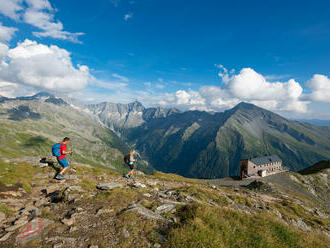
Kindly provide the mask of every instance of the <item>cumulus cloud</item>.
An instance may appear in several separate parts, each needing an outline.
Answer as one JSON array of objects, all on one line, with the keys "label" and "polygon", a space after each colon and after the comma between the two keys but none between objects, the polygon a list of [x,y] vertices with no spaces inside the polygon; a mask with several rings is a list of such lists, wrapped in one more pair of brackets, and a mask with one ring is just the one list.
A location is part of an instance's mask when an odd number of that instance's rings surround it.
[{"label": "cumulus cloud", "polygon": [[9,49],[2,56],[2,60],[0,64],[0,81],[10,82],[42,89],[57,91],[70,91],[84,88],[92,78],[89,72],[89,68],[87,66],[81,65],[74,66],[71,60],[70,53],[66,50],[54,45],[48,46],[30,40],[26,40],[23,42],[18,44],[15,48]]},{"label": "cumulus cloud", "polygon": [[226,90],[228,90],[232,96],[244,101],[255,101],[262,105],[270,106],[274,109],[283,110],[293,110],[297,112],[307,112],[306,102],[302,102],[300,99],[302,95],[303,89],[300,84],[293,79],[291,79],[285,82],[269,82],[260,74],[256,72],[250,68],[244,68],[237,74],[231,76],[227,74],[222,76],[223,80],[226,84]]},{"label": "cumulus cloud", "polygon": [[23,85],[15,84],[17,83],[5,82],[0,82],[0,96],[8,97],[9,98],[13,98],[19,96],[26,96],[33,95],[36,93],[37,93],[35,89]]},{"label": "cumulus cloud", "polygon": [[315,74],[306,84],[311,90],[310,94],[305,96],[305,98],[314,101],[321,102],[330,103],[330,80],[327,76],[318,74]]},{"label": "cumulus cloud", "polygon": [[190,109],[223,110],[234,106],[242,101],[253,103],[259,106],[274,110],[291,111],[305,113],[307,110],[308,101],[301,100],[303,89],[300,84],[293,79],[283,82],[270,82],[262,75],[250,68],[244,68],[238,73],[236,75],[234,70],[229,71],[221,65],[216,65],[220,70],[219,75],[224,85],[222,86],[206,86],[202,87],[197,91],[188,91],[180,90],[173,94],[164,96],[158,103],[162,105],[175,105]]},{"label": "cumulus cloud", "polygon": [[[63,24],[59,20],[55,20],[55,16],[54,15],[56,11],[51,5],[49,1],[47,0],[0,0],[0,13],[6,16],[15,20],[20,20],[33,26],[37,28],[42,31],[33,32],[34,35],[38,37],[50,37],[58,39],[67,40],[78,43],[81,43],[78,39],[79,35],[80,36],[84,34],[80,32],[78,33],[72,33],[64,30]],[[22,4],[25,3],[25,5]]]},{"label": "cumulus cloud", "polygon": [[0,23],[0,42],[6,43],[10,41],[12,37],[17,30],[17,28],[11,27],[3,26],[1,22]]},{"label": "cumulus cloud", "polygon": [[22,4],[23,2],[23,0],[0,0],[0,13],[1,13],[6,16],[7,16],[12,19],[17,20],[19,19],[20,15],[19,11],[20,12],[23,8]]}]

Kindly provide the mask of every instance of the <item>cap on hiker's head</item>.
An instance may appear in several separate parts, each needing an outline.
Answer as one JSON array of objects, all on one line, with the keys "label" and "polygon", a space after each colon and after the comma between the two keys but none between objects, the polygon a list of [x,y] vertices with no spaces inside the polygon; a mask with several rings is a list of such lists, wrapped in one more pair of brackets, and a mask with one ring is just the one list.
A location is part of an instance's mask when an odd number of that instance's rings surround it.
[{"label": "cap on hiker's head", "polygon": [[69,137],[65,137],[63,140],[63,142],[70,141],[70,138]]}]

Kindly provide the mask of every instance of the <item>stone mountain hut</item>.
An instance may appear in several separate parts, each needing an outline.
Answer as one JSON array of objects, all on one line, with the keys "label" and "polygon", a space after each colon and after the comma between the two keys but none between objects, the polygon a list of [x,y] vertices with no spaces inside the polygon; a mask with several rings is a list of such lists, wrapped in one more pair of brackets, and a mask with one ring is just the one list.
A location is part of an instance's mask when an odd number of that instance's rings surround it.
[{"label": "stone mountain hut", "polygon": [[263,177],[269,175],[278,173],[286,170],[287,169],[282,166],[282,160],[276,155],[269,155],[271,156],[257,157],[249,159],[244,159],[240,160],[240,171],[241,179],[248,177],[254,176],[258,176]]}]

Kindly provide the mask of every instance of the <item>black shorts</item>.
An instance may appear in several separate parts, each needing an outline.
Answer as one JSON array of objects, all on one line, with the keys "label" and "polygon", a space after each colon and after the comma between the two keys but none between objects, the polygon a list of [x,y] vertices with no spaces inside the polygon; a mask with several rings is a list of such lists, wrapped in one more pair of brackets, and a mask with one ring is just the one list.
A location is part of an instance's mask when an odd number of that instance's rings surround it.
[{"label": "black shorts", "polygon": [[131,163],[127,165],[129,166],[132,171],[135,167],[134,163]]}]

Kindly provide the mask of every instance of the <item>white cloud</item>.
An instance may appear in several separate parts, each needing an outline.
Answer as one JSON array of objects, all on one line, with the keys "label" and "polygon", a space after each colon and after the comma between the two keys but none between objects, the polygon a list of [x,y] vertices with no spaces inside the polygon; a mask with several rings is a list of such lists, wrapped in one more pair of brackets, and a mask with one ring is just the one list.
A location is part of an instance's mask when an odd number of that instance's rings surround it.
[{"label": "white cloud", "polygon": [[22,4],[23,0],[0,0],[0,13],[12,19],[17,20],[19,19],[20,15],[19,13],[23,8]]},{"label": "white cloud", "polygon": [[29,24],[41,30],[42,31],[33,32],[33,35],[40,37],[51,37],[57,39],[68,40],[73,42],[80,43],[78,39],[79,35],[80,36],[84,34],[80,32],[76,33],[72,33],[64,30],[63,24],[59,20],[55,20],[55,16],[54,15],[56,11],[51,5],[48,0],[24,0],[25,5],[23,5],[23,0],[0,0],[0,13],[8,17],[18,21],[19,20]]},{"label": "white cloud", "polygon": [[42,30],[41,32],[33,32],[34,35],[38,37],[50,37],[58,39],[68,40],[79,43],[78,37],[84,34],[82,33],[71,33],[63,30],[63,24],[59,21],[54,19],[54,15],[55,11],[52,7],[48,0],[25,0],[29,6],[26,10],[24,14],[23,18],[25,22]]},{"label": "white cloud", "polygon": [[125,82],[129,82],[129,79],[127,77],[120,75],[116,73],[114,73],[113,72],[112,77],[119,79],[121,81]]},{"label": "white cloud", "polygon": [[166,87],[164,86],[166,85],[162,84],[159,83],[154,86],[159,89],[163,89]]},{"label": "white cloud", "polygon": [[35,89],[21,85],[9,82],[0,82],[0,95],[5,97],[12,98],[19,96],[26,96],[33,95],[36,93],[37,93]]},{"label": "white cloud", "polygon": [[0,42],[0,64],[7,55],[9,48],[6,44]]},{"label": "white cloud", "polygon": [[263,77],[267,80],[273,81],[274,80],[276,80],[285,79],[290,77],[290,75],[286,74],[281,75],[271,74],[272,75],[267,75]]},{"label": "white cloud", "polygon": [[133,14],[132,13],[128,13],[124,15],[124,20],[127,21],[133,17]]},{"label": "white cloud", "polygon": [[53,45],[49,46],[38,43],[34,41],[26,40],[23,42],[18,44],[15,48],[7,50],[7,54],[4,54],[0,65],[0,81],[10,82],[42,89],[57,91],[70,91],[84,88],[92,78],[89,72],[89,68],[87,66],[81,65],[74,66],[71,60],[70,53],[66,50]]},{"label": "white cloud", "polygon": [[4,42],[5,43],[9,42],[14,34],[17,30],[17,28],[11,27],[3,26],[1,22],[0,23],[0,42]]},{"label": "white cloud", "polygon": [[264,107],[273,110],[290,111],[303,113],[307,112],[307,106],[309,102],[301,99],[303,90],[299,83],[292,79],[285,82],[268,82],[265,77],[250,68],[244,68],[236,75],[234,70],[229,71],[221,65],[216,65],[221,70],[219,74],[225,86],[206,86],[202,87],[197,91],[190,91],[178,90],[177,92],[170,95],[165,95],[158,103],[162,105],[167,105],[171,106],[176,105],[188,109],[205,109],[218,111],[230,108],[242,101],[253,103],[261,107]]},{"label": "white cloud", "polygon": [[306,84],[311,90],[312,92],[308,95],[305,96],[306,99],[314,101],[321,102],[330,103],[330,80],[327,76],[318,74],[315,74]]},{"label": "white cloud", "polygon": [[127,83],[117,82],[113,82],[98,80],[94,78],[93,80],[93,84],[98,87],[105,89],[112,90],[122,90],[129,85],[125,84]]},{"label": "white cloud", "polygon": [[144,82],[143,84],[147,87],[151,87],[152,85],[152,83],[150,82]]}]

